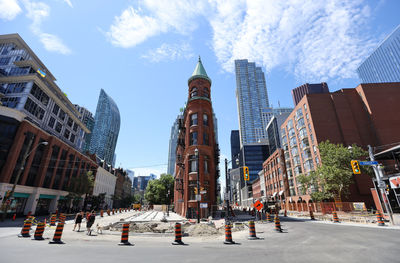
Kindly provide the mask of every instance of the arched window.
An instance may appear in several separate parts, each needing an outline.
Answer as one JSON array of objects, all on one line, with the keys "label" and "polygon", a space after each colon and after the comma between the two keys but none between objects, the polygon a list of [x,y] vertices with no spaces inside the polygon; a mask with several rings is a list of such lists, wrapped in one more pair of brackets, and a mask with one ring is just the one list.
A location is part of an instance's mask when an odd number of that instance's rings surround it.
[{"label": "arched window", "polygon": [[191,126],[196,125],[198,125],[198,122],[197,113],[195,113],[191,115],[190,118],[190,124]]},{"label": "arched window", "polygon": [[206,86],[203,90],[203,96],[207,98],[211,97],[209,95],[209,90]]},{"label": "arched window", "polygon": [[208,115],[207,114],[203,114],[203,125],[208,126]]}]

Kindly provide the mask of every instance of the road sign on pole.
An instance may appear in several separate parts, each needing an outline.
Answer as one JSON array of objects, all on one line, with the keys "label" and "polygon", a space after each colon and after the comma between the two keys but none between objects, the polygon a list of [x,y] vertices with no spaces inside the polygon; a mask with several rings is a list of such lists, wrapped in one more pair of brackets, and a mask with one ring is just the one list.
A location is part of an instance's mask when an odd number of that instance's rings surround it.
[{"label": "road sign on pole", "polygon": [[263,208],[263,204],[259,201],[258,200],[254,203],[254,207],[259,211]]},{"label": "road sign on pole", "polygon": [[361,161],[360,160],[359,165],[378,165],[378,162],[376,161]]}]

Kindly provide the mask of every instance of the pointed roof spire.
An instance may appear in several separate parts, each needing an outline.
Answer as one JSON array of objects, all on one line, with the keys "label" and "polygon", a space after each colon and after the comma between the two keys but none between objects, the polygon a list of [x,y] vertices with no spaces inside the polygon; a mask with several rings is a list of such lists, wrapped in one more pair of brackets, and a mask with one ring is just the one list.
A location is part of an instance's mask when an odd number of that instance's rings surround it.
[{"label": "pointed roof spire", "polygon": [[208,76],[205,70],[201,61],[201,57],[199,55],[199,59],[195,69],[188,81],[188,85],[192,80],[200,78],[208,80],[210,83],[211,85],[211,80]]}]

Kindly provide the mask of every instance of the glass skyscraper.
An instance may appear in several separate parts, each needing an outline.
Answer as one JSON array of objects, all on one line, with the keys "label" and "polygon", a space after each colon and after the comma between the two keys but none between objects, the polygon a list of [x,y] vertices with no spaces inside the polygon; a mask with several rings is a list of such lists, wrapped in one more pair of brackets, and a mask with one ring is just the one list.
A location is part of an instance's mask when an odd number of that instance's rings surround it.
[{"label": "glass skyscraper", "polygon": [[357,72],[362,83],[371,83],[394,82],[400,82],[400,24],[389,37],[387,37],[371,55],[358,67]]},{"label": "glass skyscraper", "polygon": [[258,143],[265,143],[267,139],[265,128],[267,124],[264,120],[269,118],[263,118],[263,110],[269,108],[269,104],[267,91],[264,73],[260,67],[256,67],[255,62],[250,62],[246,59],[241,60],[235,60],[236,84],[236,93],[239,117],[240,135],[240,140],[241,146],[244,145]]},{"label": "glass skyscraper", "polygon": [[89,148],[91,153],[95,153],[99,158],[105,160],[107,164],[111,165],[113,162],[114,154],[117,142],[119,132],[120,128],[120,114],[117,106],[113,99],[109,96],[106,93],[103,89],[101,89],[96,111],[95,116],[95,122],[92,134],[90,146]]},{"label": "glass skyscraper", "polygon": [[167,174],[174,175],[175,170],[176,156],[176,151],[177,143],[179,132],[179,121],[182,120],[183,122],[183,115],[179,114],[171,128],[171,133],[169,143],[168,163]]}]

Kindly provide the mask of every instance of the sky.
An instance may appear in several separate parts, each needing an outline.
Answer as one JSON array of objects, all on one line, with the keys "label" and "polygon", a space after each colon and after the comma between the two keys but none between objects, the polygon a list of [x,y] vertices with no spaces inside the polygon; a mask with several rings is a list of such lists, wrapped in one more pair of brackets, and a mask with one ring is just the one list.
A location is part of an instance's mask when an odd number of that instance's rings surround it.
[{"label": "sky", "polygon": [[101,87],[117,102],[121,116],[121,126],[116,151],[117,157],[116,166],[134,170],[137,175],[166,173],[171,126],[187,100],[188,92],[187,80],[191,76],[200,55],[208,75],[212,80],[211,95],[214,111],[218,120],[218,135],[221,152],[221,161],[226,158],[230,159],[230,132],[239,128],[235,90],[234,59],[248,59],[263,67],[265,75],[270,104],[275,107],[293,107],[290,90],[305,83],[327,82],[331,91],[346,88],[355,88],[359,83],[355,68],[400,24],[400,0],[369,0],[316,0],[312,1],[290,0],[283,1],[263,0],[198,0],[194,1],[172,0],[167,1],[145,0],[138,1],[76,0],[0,0],[0,34],[18,33],[42,61],[57,79],[57,84],[67,95],[71,102],[85,107],[94,113]]}]

